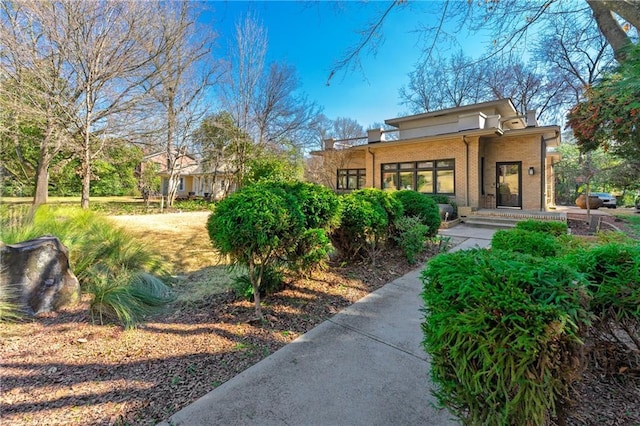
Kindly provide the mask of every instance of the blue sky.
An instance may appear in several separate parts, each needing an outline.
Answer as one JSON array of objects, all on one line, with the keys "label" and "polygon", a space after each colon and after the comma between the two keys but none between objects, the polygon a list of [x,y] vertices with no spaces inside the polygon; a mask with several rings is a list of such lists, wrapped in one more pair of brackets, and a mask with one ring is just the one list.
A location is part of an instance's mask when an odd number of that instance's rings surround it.
[{"label": "blue sky", "polygon": [[[232,42],[235,23],[249,11],[260,20],[267,31],[269,42],[267,55],[269,61],[284,61],[296,67],[302,85],[301,89],[312,100],[322,107],[325,115],[331,119],[339,117],[348,117],[356,120],[366,128],[373,124],[401,115],[407,110],[400,102],[398,92],[401,86],[408,82],[408,74],[420,56],[419,36],[415,31],[419,26],[436,23],[438,6],[435,2],[411,2],[402,8],[394,9],[385,22],[383,32],[385,40],[375,55],[366,51],[361,56],[361,70],[341,72],[333,77],[328,87],[326,83],[335,62],[343,57],[346,51],[360,41],[358,31],[363,29],[387,8],[391,2],[335,2],[269,1],[217,1],[207,3],[205,19],[218,35],[218,55],[222,54],[222,48]],[[467,53],[477,55],[480,51]]]}]

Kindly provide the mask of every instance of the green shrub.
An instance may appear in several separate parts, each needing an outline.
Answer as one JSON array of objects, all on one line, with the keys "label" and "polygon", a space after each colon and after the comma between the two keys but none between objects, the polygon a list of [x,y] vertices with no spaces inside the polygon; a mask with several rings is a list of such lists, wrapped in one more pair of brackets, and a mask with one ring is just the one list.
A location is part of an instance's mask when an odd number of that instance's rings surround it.
[{"label": "green shrub", "polygon": [[515,229],[519,229],[527,231],[544,233],[556,236],[567,235],[568,227],[566,222],[554,221],[544,221],[534,220],[530,219],[532,220],[527,220],[518,222]]},{"label": "green shrub", "polygon": [[389,192],[374,188],[365,188],[352,192],[352,194],[355,198],[366,200],[383,208],[386,213],[386,218],[389,225],[392,226],[397,218],[403,216],[404,212],[402,203],[398,200]]},{"label": "green shrub", "polygon": [[425,240],[428,238],[430,231],[427,225],[423,224],[420,218],[413,216],[405,216],[396,220],[396,225],[397,235],[394,237],[403,251],[409,263],[413,265],[416,261],[416,255],[420,254],[424,251],[425,245]]},{"label": "green shrub", "polygon": [[430,261],[422,274],[424,289],[422,296],[425,303],[424,338],[423,345],[431,360],[431,376],[438,389],[434,393],[441,405],[446,407],[466,424],[544,424],[550,414],[559,414],[555,409],[567,396],[569,384],[578,376],[580,353],[579,328],[587,323],[587,313],[584,307],[583,277],[558,259],[544,259],[516,253],[481,250],[467,250],[437,256]]},{"label": "green shrub", "polygon": [[354,193],[342,195],[342,218],[341,225],[331,235],[331,239],[334,246],[343,258],[351,259],[357,257],[370,260],[375,263],[376,254],[386,239],[389,232],[389,219],[384,207],[377,202],[358,196]]},{"label": "green shrub", "polygon": [[201,211],[214,210],[215,203],[202,199],[195,199],[193,200],[176,200],[173,205],[174,209],[186,211]]},{"label": "green shrub", "polygon": [[403,205],[404,216],[411,216],[419,218],[420,222],[428,227],[428,236],[432,237],[436,235],[439,229],[441,222],[438,205],[432,198],[424,194],[414,191],[408,190],[394,191],[391,195]]},{"label": "green shrub", "polygon": [[[280,269],[274,266],[269,266],[264,269],[259,291],[261,296],[265,296],[276,292],[282,289],[284,284],[284,274]],[[254,290],[252,281],[248,274],[243,274],[233,278],[232,283],[232,287],[237,294],[242,297],[249,300],[253,300]]]},{"label": "green shrub", "polygon": [[241,188],[218,203],[216,208],[209,218],[207,224],[208,233],[214,246],[221,254],[230,256],[233,263],[247,266],[253,287],[256,316],[262,320],[259,291],[265,270],[282,258],[286,258],[287,251],[296,246],[304,231],[304,220],[297,199],[282,189],[268,183],[261,183]]},{"label": "green shrub", "polygon": [[299,205],[305,221],[304,227],[308,229],[318,228],[328,230],[334,229],[340,222],[341,213],[339,197],[330,189],[321,185],[296,181],[294,182],[275,182],[271,184],[275,187],[279,187],[296,198]]},{"label": "green shrub", "polygon": [[538,232],[533,232],[520,229],[513,229],[509,230],[500,230],[493,234],[491,245],[492,249],[510,251],[542,257],[549,257],[556,256],[559,252],[561,248],[560,244],[553,236]]},{"label": "green shrub", "polygon": [[579,251],[568,257],[568,261],[580,272],[584,274],[588,281],[587,289],[591,297],[590,308],[597,318],[595,326],[595,331],[608,341],[617,341],[624,346],[617,336],[618,332],[626,332],[629,338],[640,348],[640,338],[638,334],[640,327],[640,246],[611,243],[605,245],[592,247],[588,249]]}]

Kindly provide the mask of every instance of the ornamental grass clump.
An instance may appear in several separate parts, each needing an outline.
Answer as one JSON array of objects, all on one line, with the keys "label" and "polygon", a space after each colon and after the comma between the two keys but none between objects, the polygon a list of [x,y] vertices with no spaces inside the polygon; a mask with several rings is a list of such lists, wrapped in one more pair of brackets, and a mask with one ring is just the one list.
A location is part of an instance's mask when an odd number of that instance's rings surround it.
[{"label": "ornamental grass clump", "polygon": [[561,407],[567,397],[569,384],[579,376],[581,361],[580,329],[588,323],[583,277],[558,259],[545,259],[512,252],[480,250],[469,250],[439,255],[431,260],[422,274],[425,317],[422,327],[424,334],[423,346],[431,359],[431,376],[438,389],[434,393],[440,405],[446,407],[466,424],[506,425],[545,424],[553,415],[562,417]]},{"label": "ornamental grass clump", "polygon": [[495,232],[492,238],[491,247],[496,250],[501,250],[527,254],[534,256],[545,257],[552,257],[557,255],[560,251],[562,247],[555,237],[546,233],[538,232],[534,232],[515,228],[517,229],[503,230]]},{"label": "ornamental grass clump", "polygon": [[118,322],[128,328],[132,327],[146,315],[155,311],[172,299],[169,289],[164,283],[163,278],[167,273],[161,258],[149,248],[96,212],[70,207],[56,208],[41,205],[36,212],[31,222],[2,236],[6,243],[14,243],[47,235],[56,236],[69,250],[70,264],[81,285],[81,292],[93,295],[90,308],[93,318],[101,322],[106,320]]}]

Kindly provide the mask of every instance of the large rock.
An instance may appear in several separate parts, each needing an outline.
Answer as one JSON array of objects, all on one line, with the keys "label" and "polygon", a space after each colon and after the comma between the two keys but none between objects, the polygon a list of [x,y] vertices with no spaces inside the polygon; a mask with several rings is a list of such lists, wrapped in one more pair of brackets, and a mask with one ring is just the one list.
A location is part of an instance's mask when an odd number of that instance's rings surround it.
[{"label": "large rock", "polygon": [[46,236],[16,244],[0,246],[0,262],[2,266],[2,271],[0,282],[5,294],[11,294],[14,302],[27,313],[32,314],[58,310],[64,306],[77,302],[80,294],[80,285],[69,264],[68,250],[56,237]]}]

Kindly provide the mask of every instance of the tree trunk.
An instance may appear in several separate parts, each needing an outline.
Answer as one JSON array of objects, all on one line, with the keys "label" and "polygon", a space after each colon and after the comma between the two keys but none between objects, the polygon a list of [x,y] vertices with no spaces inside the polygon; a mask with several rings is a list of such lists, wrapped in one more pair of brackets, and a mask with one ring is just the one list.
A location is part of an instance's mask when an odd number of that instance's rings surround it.
[{"label": "tree trunk", "polygon": [[257,277],[255,275],[255,265],[253,261],[249,261],[249,270],[250,280],[252,284],[254,295],[254,301],[255,311],[256,317],[261,321],[265,320],[261,310],[260,299],[260,286],[262,277],[262,273],[264,266],[262,265],[259,266],[260,271]]},{"label": "tree trunk", "polygon": [[91,183],[91,155],[89,141],[89,135],[88,131],[85,131],[85,138],[83,150],[82,163],[82,185],[81,204],[81,208],[88,209],[89,207],[90,183]]},{"label": "tree trunk", "polygon": [[615,59],[620,63],[624,62],[626,55],[624,48],[628,46],[631,42],[631,41],[627,34],[619,24],[614,16],[611,8],[605,2],[598,0],[586,0],[592,10],[599,29],[613,49]]},{"label": "tree trunk", "polygon": [[49,176],[48,171],[50,160],[46,152],[46,142],[41,145],[40,154],[35,180],[35,190],[33,202],[33,207],[34,209],[43,204],[48,203],[48,188]]}]

